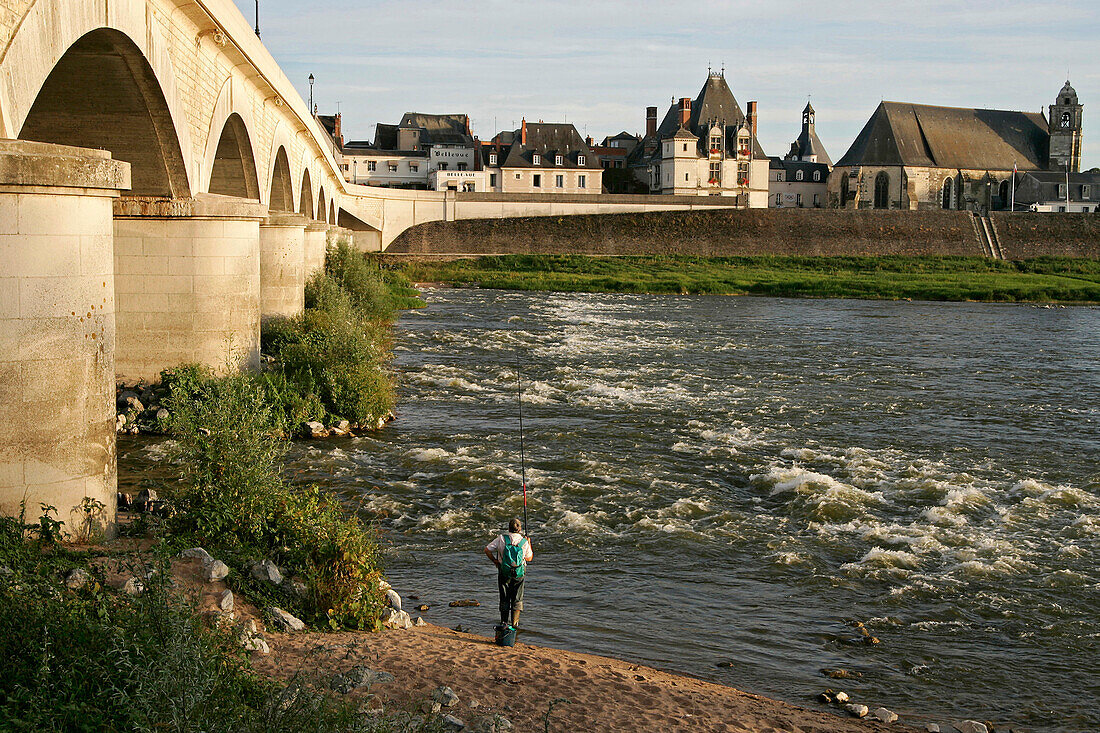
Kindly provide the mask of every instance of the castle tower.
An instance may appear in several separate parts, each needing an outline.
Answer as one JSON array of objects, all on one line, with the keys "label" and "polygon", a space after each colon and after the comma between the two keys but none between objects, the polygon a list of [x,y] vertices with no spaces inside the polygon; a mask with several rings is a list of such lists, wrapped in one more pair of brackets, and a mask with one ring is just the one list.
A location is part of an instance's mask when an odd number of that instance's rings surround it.
[{"label": "castle tower", "polygon": [[1050,105],[1048,121],[1050,139],[1049,156],[1049,167],[1053,170],[1067,170],[1079,173],[1082,141],[1082,106],[1078,101],[1077,94],[1068,80],[1057,96],[1054,104]]}]

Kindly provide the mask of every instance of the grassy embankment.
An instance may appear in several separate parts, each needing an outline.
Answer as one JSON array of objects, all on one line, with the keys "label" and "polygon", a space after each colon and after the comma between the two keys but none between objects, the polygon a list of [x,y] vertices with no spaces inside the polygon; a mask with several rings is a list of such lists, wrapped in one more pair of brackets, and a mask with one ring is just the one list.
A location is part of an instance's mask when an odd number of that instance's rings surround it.
[{"label": "grassy embankment", "polygon": [[764,256],[709,258],[682,256],[640,256],[598,257],[575,255],[508,255],[444,262],[421,261],[404,264],[400,269],[413,281],[476,285],[486,288],[588,292],[753,295],[824,298],[909,299],[952,301],[1100,303],[1100,260],[1044,257],[1025,261],[1003,261],[962,257],[799,257]]},{"label": "grassy embankment", "polygon": [[[196,616],[194,601],[173,590],[168,562],[180,549],[200,545],[231,568],[226,583],[257,606],[278,605],[318,628],[376,629],[381,609],[381,567],[376,530],[317,489],[292,486],[281,474],[288,427],[304,415],[326,414],[369,421],[392,406],[392,385],[384,372],[390,325],[396,308],[410,304],[406,285],[345,247],[330,250],[325,272],[309,282],[309,304],[304,315],[276,324],[266,333],[278,361],[267,373],[217,377],[195,366],[167,374],[171,391],[167,429],[174,439],[173,464],[179,467],[179,484],[163,489],[166,508],[159,516],[147,515],[128,529],[153,540],[152,547],[139,552],[79,551],[61,545],[66,528],[52,519],[52,507],[27,508],[35,523],[0,517],[0,730],[349,731],[383,732],[406,729],[388,715],[362,716],[355,708],[324,693],[322,681],[301,681],[315,692],[291,695],[251,671],[232,624]],[[275,586],[252,579],[248,568],[261,558],[274,561],[293,582]],[[146,586],[144,592],[133,596],[108,585],[108,565],[121,566]],[[69,571],[84,568],[90,578],[76,589],[65,584]],[[438,725],[425,719],[421,730]]]}]

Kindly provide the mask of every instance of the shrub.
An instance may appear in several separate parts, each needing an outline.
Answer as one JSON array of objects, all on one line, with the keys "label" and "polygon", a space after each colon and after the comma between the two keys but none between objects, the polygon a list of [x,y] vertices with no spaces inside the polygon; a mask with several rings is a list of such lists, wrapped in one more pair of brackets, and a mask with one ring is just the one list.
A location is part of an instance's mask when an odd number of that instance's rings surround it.
[{"label": "shrub", "polygon": [[[181,468],[181,482],[169,497],[173,510],[168,525],[176,544],[200,544],[221,557],[237,571],[231,579],[317,623],[375,629],[382,605],[378,585],[381,568],[376,532],[316,488],[293,488],[280,475],[285,443],[279,436],[284,420],[267,400],[263,383],[252,375],[215,377],[198,367],[188,367],[165,380],[171,385],[168,428],[175,439],[173,454]],[[286,587],[273,590],[252,584],[248,570],[252,562],[267,558],[303,578],[309,592],[302,598]]]}]

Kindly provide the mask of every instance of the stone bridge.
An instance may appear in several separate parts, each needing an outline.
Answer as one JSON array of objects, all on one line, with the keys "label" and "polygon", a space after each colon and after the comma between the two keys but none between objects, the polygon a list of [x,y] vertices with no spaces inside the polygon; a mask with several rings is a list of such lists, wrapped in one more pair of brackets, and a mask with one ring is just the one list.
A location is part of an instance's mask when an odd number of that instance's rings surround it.
[{"label": "stone bridge", "polygon": [[[323,264],[326,241],[336,232],[346,232],[363,250],[382,250],[408,226],[433,220],[652,210],[653,203],[597,195],[581,203],[543,198],[471,198],[440,192],[409,192],[349,185],[340,175],[333,144],[231,0],[0,0],[0,349],[0,512],[12,514],[23,501],[33,518],[42,502],[56,506],[71,532],[79,532],[84,498],[104,503],[84,529],[113,529],[115,510],[114,383],[154,378],[162,369],[190,361],[231,369],[258,365],[260,318],[299,312],[307,273]],[[655,208],[693,208],[666,203]]]}]

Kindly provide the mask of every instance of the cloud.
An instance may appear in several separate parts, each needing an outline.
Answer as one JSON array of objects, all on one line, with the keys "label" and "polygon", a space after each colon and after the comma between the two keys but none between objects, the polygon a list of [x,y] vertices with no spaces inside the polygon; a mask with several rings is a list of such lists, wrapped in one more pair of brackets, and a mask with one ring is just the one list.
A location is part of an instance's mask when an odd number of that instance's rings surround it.
[{"label": "cloud", "polygon": [[[677,3],[666,0],[370,0],[260,0],[264,43],[306,96],[308,73],[316,74],[315,98],[326,112],[341,102],[346,128],[353,136],[369,137],[376,122],[396,122],[405,110],[467,112],[478,135],[486,137],[522,118],[568,120],[595,136],[644,129],[644,107],[657,104],[662,114],[672,96],[696,96],[709,65],[724,67],[738,101],[760,101],[762,145],[772,155],[784,152],[798,132],[801,108],[810,94],[818,113],[818,131],[833,159],[840,158],[881,99],[961,106],[1037,110],[1052,102],[1068,71],[1085,106],[1085,167],[1100,165],[1100,133],[1089,135],[1089,119],[1100,120],[1100,71],[1080,59],[1092,59],[1100,32],[1100,3],[1090,0],[1057,2],[1010,0],[898,0],[889,4],[859,0],[807,3],[802,0],[701,0]],[[247,18],[252,19],[253,0],[235,0]]]}]

